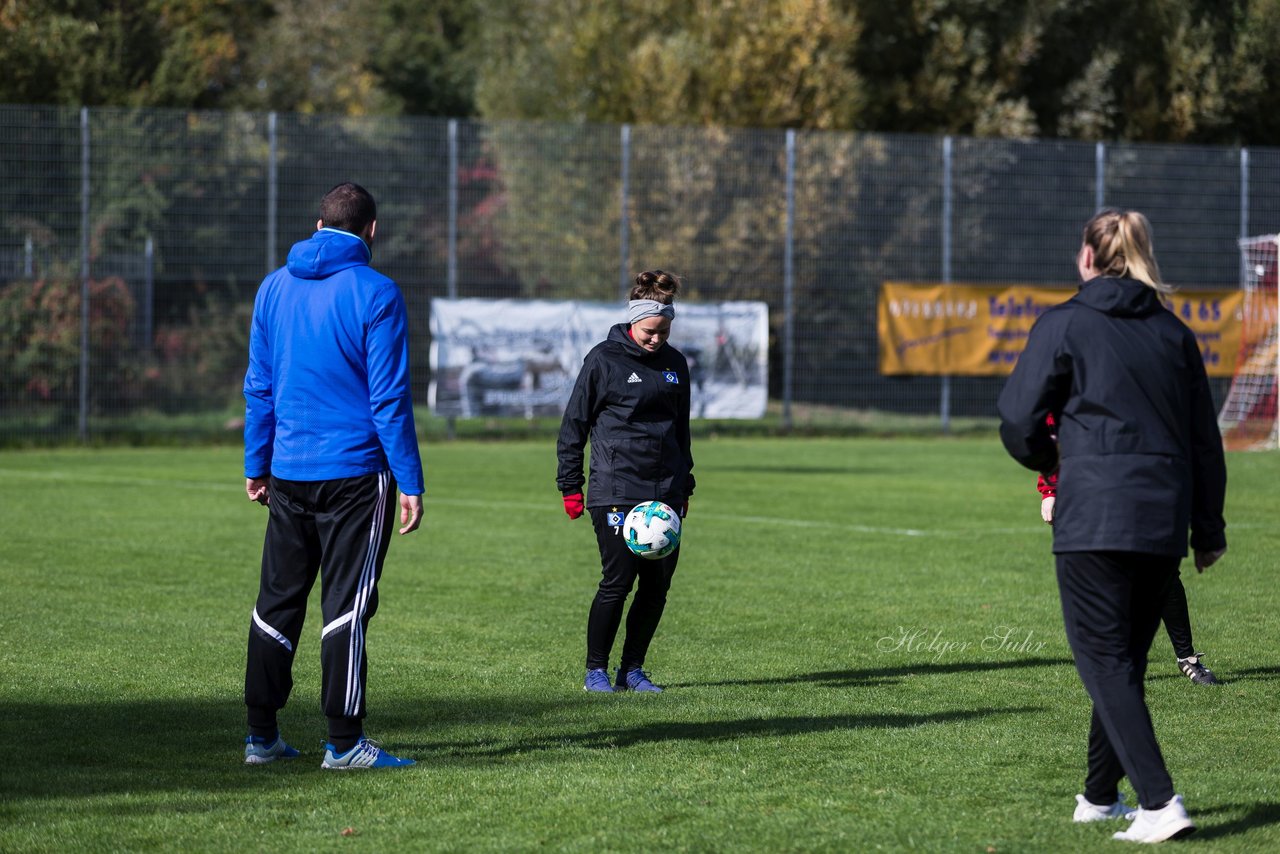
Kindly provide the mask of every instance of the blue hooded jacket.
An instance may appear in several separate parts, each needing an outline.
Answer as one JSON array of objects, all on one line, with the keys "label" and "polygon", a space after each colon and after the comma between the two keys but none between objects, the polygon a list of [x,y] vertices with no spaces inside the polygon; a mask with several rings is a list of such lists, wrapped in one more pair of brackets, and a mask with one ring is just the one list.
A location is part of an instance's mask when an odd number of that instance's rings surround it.
[{"label": "blue hooded jacket", "polygon": [[254,478],[270,474],[286,480],[313,481],[360,476],[390,469],[403,493],[416,496],[425,491],[411,399],[406,309],[397,284],[369,267],[370,250],[358,236],[328,227],[292,247],[286,266],[266,276],[254,302],[249,364],[245,379],[245,477]]}]

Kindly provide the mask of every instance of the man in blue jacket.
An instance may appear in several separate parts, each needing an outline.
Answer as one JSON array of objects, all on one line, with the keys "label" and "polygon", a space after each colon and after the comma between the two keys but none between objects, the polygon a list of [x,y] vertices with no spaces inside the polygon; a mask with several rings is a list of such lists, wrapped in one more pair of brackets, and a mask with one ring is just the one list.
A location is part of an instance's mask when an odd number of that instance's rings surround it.
[{"label": "man in blue jacket", "polygon": [[364,737],[366,659],[365,634],[378,605],[377,587],[394,524],[394,496],[398,485],[402,536],[418,529],[422,515],[423,476],[412,409],[406,309],[397,284],[369,267],[376,226],[375,199],[361,186],[343,182],[323,197],[315,235],[292,246],[286,266],[268,275],[255,298],[246,378],[245,471],[247,498],[269,506],[258,597],[250,626],[245,686],[249,731],[244,752],[247,765],[300,755],[280,737],[276,714],[285,705],[292,687],[292,665],[303,624],[308,596],[318,573],[322,581],[322,703],[329,734],[321,767],[328,769],[403,767],[414,761],[395,757]]}]

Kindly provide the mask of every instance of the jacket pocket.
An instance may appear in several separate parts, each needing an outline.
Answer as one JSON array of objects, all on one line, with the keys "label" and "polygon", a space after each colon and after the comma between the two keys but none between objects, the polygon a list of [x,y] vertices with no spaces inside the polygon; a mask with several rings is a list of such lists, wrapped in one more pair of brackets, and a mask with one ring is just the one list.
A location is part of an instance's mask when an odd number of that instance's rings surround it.
[{"label": "jacket pocket", "polygon": [[618,445],[613,460],[613,496],[619,500],[646,500],[653,497],[663,476],[661,440],[653,437],[633,437]]}]

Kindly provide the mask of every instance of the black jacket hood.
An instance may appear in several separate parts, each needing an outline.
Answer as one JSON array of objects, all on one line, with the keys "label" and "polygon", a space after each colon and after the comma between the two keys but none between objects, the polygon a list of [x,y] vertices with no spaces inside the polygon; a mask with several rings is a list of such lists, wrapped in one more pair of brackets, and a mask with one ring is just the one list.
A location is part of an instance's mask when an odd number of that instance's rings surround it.
[{"label": "black jacket hood", "polygon": [[665,341],[657,351],[651,352],[640,346],[629,334],[629,323],[623,322],[611,327],[606,340],[622,345],[631,356],[643,359],[648,359],[664,354],[669,346]]},{"label": "black jacket hood", "polygon": [[1097,277],[1082,284],[1075,300],[1089,307],[1115,317],[1144,317],[1164,308],[1155,289],[1139,281],[1129,278]]}]

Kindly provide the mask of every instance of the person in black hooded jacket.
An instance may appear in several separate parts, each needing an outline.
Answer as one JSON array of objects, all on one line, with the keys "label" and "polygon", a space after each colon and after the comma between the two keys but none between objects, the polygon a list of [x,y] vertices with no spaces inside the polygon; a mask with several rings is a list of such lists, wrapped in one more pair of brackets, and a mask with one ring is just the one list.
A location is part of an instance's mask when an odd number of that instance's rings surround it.
[{"label": "person in black hooded jacket", "polygon": [[[1143,214],[1103,209],[1086,226],[1076,262],[1083,284],[1075,297],[1045,312],[1032,328],[1027,344],[998,399],[1001,439],[1011,456],[1029,469],[1058,476],[1053,545],[1066,632],[1081,680],[1093,702],[1085,792],[1076,798],[1075,822],[1127,817],[1134,823],[1116,839],[1157,843],[1195,830],[1167,772],[1144,699],[1143,678],[1166,592],[1190,543],[1198,572],[1213,564],[1226,550],[1224,507],[1226,474],[1222,444],[1202,356],[1194,334],[1159,299],[1169,288],[1162,282],[1151,247],[1149,224]],[[1117,784],[1126,775],[1137,792],[1141,809],[1126,809]],[[1045,419],[1056,421],[1056,442]]]},{"label": "person in black hooded jacket", "polygon": [[[618,690],[660,692],[642,668],[662,613],[681,549],[657,561],[640,558],[629,550],[620,531],[626,514],[637,503],[657,499],[669,504],[684,516],[695,485],[690,447],[690,372],[685,357],[668,343],[679,279],[671,274],[657,270],[639,273],[630,294],[627,322],[613,325],[606,338],[586,355],[563,417],[557,448],[558,460],[557,482],[567,515],[574,520],[587,511],[592,520],[601,557],[602,577],[590,610],[588,622],[585,690],[599,692]],[[627,597],[638,578],[639,584],[627,616],[625,639],[615,683],[609,682],[608,663]],[[590,476],[584,503],[583,453],[589,439],[591,447]]]}]

